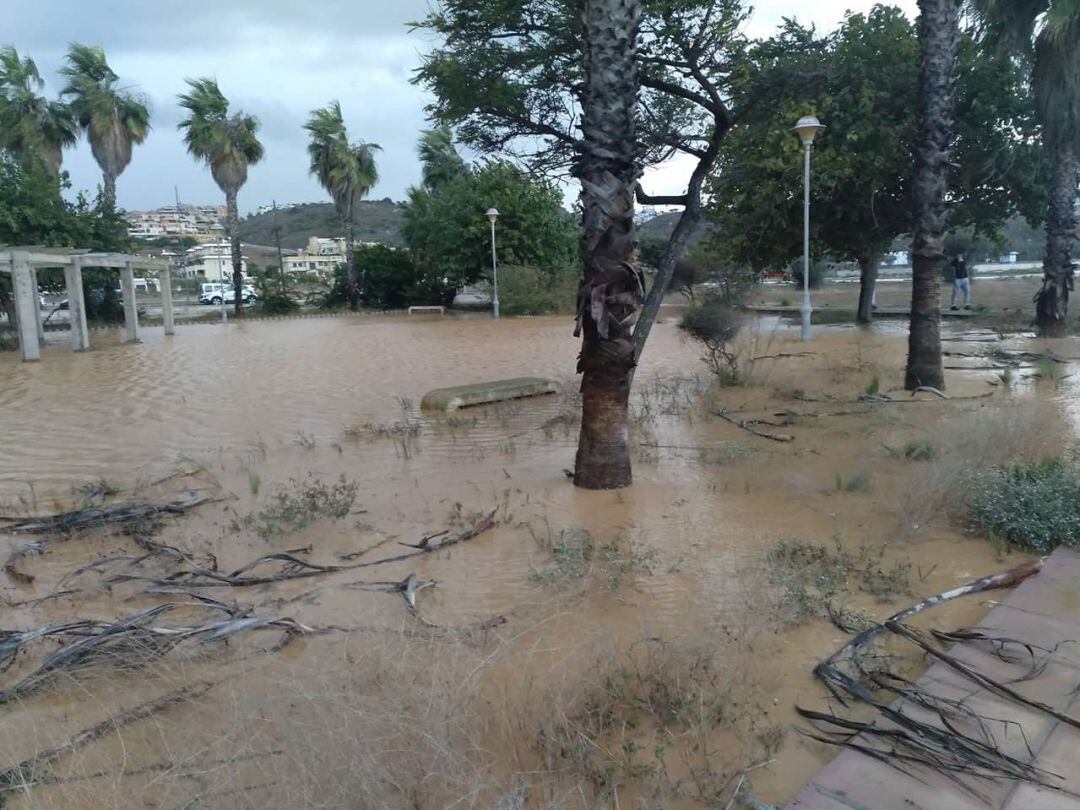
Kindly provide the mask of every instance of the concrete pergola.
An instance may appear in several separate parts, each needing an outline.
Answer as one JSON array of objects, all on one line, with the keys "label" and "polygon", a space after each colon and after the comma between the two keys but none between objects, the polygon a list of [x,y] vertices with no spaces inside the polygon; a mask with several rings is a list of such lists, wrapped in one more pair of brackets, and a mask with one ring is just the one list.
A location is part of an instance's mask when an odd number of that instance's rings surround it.
[{"label": "concrete pergola", "polygon": [[121,290],[124,310],[125,342],[139,343],[134,277],[135,269],[155,271],[159,277],[162,299],[162,314],[165,334],[174,334],[170,267],[165,260],[117,253],[95,253],[88,250],[53,249],[38,247],[13,247],[0,250],[0,272],[12,275],[17,326],[23,362],[39,361],[44,332],[38,298],[37,270],[44,268],[63,267],[69,304],[69,318],[75,352],[90,350],[81,272],[84,267],[117,268],[121,270]]}]

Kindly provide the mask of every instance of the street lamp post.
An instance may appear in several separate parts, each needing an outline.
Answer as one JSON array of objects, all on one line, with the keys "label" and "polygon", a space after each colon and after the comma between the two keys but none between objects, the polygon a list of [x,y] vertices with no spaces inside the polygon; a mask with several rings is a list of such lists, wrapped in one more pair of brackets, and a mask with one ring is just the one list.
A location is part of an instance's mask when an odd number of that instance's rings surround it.
[{"label": "street lamp post", "polygon": [[486,211],[486,215],[490,223],[491,233],[491,242],[493,277],[493,317],[498,320],[500,316],[499,307],[498,282],[496,252],[495,235],[495,224],[499,214],[497,208],[491,207]]},{"label": "street lamp post", "polygon": [[799,119],[794,128],[804,147],[804,245],[803,278],[803,299],[800,307],[801,321],[801,340],[807,343],[811,338],[811,320],[812,308],[809,289],[810,275],[810,177],[811,151],[815,137],[825,128],[815,116],[807,116]]},{"label": "street lamp post", "polygon": [[222,235],[226,229],[218,222],[211,226],[211,231],[216,233],[216,238],[214,243],[218,261],[219,275],[221,318],[222,324],[227,324],[228,318],[225,297],[225,281],[222,257],[223,247],[223,240]]}]

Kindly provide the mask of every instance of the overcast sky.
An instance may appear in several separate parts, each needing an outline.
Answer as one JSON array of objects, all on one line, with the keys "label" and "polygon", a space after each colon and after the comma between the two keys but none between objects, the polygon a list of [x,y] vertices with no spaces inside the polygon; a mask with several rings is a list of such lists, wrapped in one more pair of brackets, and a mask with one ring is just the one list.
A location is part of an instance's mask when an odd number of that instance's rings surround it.
[{"label": "overcast sky", "polygon": [[[153,131],[118,182],[119,205],[135,211],[171,203],[176,185],[182,202],[217,203],[222,196],[205,168],[188,157],[175,126],[181,116],[175,100],[187,77],[214,76],[233,105],[259,117],[266,158],[252,169],[239,197],[242,214],[266,203],[322,201],[326,196],[308,174],[303,123],[311,109],[339,99],[351,136],[380,144],[379,167],[381,180],[371,197],[403,199],[406,188],[420,179],[414,148],[418,133],[425,125],[425,94],[407,81],[430,43],[420,34],[407,32],[406,23],[424,16],[429,0],[46,0],[0,0],[4,23],[3,42],[34,58],[47,82],[46,93],[55,95],[60,86],[55,73],[70,40],[102,45],[123,82],[139,88],[151,100]],[[754,35],[768,35],[785,15],[832,29],[847,9],[866,10],[871,0],[759,0],[747,30]],[[75,189],[95,189],[101,175],[85,143],[64,155]],[[687,172],[677,164],[654,170],[647,179],[651,193],[679,192],[684,186]],[[913,15],[916,0],[901,0],[898,4]]]}]

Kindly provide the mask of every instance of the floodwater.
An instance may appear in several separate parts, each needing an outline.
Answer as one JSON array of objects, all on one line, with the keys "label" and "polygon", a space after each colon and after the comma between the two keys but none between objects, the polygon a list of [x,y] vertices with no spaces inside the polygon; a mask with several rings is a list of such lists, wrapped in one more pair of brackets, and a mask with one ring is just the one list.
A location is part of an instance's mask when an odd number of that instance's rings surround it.
[{"label": "floodwater", "polygon": [[[909,439],[930,439],[956,456],[963,430],[1022,412],[1040,420],[1026,454],[1059,446],[1079,419],[1073,377],[1052,386],[1019,376],[1009,391],[980,357],[992,348],[1043,351],[1041,341],[958,334],[950,342],[949,401],[931,396],[870,409],[857,400],[876,377],[881,392],[898,388],[906,342],[898,328],[820,328],[808,347],[778,321],[762,321],[743,336],[754,363],[752,385],[717,392],[708,387],[696,347],[684,342],[671,318],[656,327],[634,383],[635,485],[625,492],[579,492],[566,479],[576,440],[573,366],[577,346],[567,319],[335,317],[179,327],[171,339],[147,328],[141,345],[122,345],[115,333],[95,333],[90,354],[53,345],[36,365],[0,356],[0,503],[8,515],[69,510],[86,498],[85,485],[151,501],[201,495],[216,501],[163,523],[154,539],[221,571],[232,571],[267,553],[287,552],[316,564],[340,565],[407,552],[399,545],[441,531],[461,532],[495,509],[497,527],[448,550],[377,567],[251,587],[202,590],[261,616],[288,617],[313,630],[278,649],[276,630],[172,652],[143,669],[69,674],[5,707],[0,772],[129,707],[173,689],[210,684],[197,698],[57,758],[14,797],[31,807],[491,807],[497,797],[521,785],[529,807],[723,806],[723,779],[702,776],[701,739],[651,723],[604,725],[602,740],[615,751],[593,772],[551,744],[553,719],[590,715],[589,688],[612,695],[611,673],[656,643],[708,648],[730,705],[711,737],[717,773],[761,764],[749,777],[762,801],[784,802],[834,753],[794,733],[796,705],[826,705],[809,671],[845,638],[825,620],[790,626],[776,620],[776,593],[763,573],[766,552],[783,538],[874,549],[886,563],[910,566],[910,591],[878,600],[854,592],[851,604],[875,616],[1015,563],[934,512],[905,520],[932,502],[924,470],[895,454]],[[129,536],[104,533],[47,543],[42,555],[23,556],[0,586],[5,630],[85,618],[111,620],[177,597],[125,576],[166,577],[178,567],[175,558],[131,562],[140,550]],[[421,413],[416,404],[430,388],[516,376],[545,376],[561,381],[563,394],[443,416]],[[261,537],[257,517],[287,494],[340,483],[355,485],[355,500],[344,516]],[[598,549],[585,575],[566,576],[551,565],[564,531],[589,531]],[[413,574],[438,583],[418,596],[419,619],[410,615],[399,595],[371,589]],[[952,604],[927,621],[951,628],[978,621],[987,600]],[[711,415],[719,407],[793,441],[763,439]],[[4,558],[27,540],[0,533]],[[1050,346],[1062,356],[1080,355],[1080,345],[1064,341]],[[9,686],[33,661],[20,660],[1,683]],[[600,771],[616,792],[595,798]],[[640,759],[612,778],[613,761]],[[759,746],[771,728],[782,738]]]}]

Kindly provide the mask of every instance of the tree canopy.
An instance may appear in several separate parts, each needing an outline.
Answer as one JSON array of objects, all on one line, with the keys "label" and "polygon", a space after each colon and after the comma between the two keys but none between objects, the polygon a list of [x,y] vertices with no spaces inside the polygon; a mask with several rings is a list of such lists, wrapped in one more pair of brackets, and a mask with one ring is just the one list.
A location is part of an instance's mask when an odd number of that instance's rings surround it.
[{"label": "tree canopy", "polygon": [[573,263],[578,258],[580,232],[571,215],[563,209],[561,191],[550,183],[532,178],[508,162],[490,162],[447,181],[434,193],[421,189],[412,189],[405,210],[403,234],[418,265],[426,271],[434,271],[458,286],[475,282],[490,271],[490,227],[484,213],[493,206],[500,212],[497,228],[497,254],[501,263],[531,265],[551,270]]},{"label": "tree canopy", "polygon": [[[918,84],[918,45],[913,25],[898,8],[878,5],[867,14],[850,14],[836,32],[824,37],[789,20],[775,37],[751,47],[744,84],[773,90],[775,102],[750,110],[724,143],[711,187],[709,214],[729,260],[761,269],[781,269],[802,252],[802,146],[790,128],[799,115],[814,113],[828,126],[813,148],[812,247],[815,254],[856,261],[881,255],[898,235],[911,232],[913,153]],[[1036,143],[1035,113],[1026,95],[1023,77],[1014,63],[979,50],[968,37],[961,46],[957,84],[957,142],[951,176],[952,222],[981,234],[993,234],[1017,211],[1035,220],[1040,216],[1038,183],[1045,172]],[[792,92],[787,76],[815,76],[811,85]]]},{"label": "tree canopy", "polygon": [[44,84],[35,62],[29,57],[21,58],[15,48],[7,46],[0,48],[0,146],[24,162],[40,160],[54,173],[58,173],[62,162],[62,149],[77,142],[78,131],[75,119],[70,108],[61,101],[51,101],[38,94]]}]

